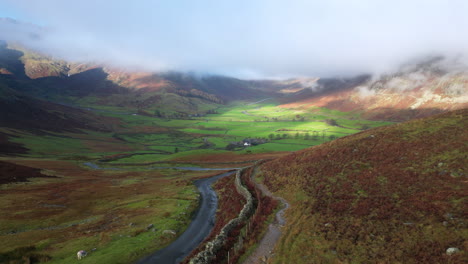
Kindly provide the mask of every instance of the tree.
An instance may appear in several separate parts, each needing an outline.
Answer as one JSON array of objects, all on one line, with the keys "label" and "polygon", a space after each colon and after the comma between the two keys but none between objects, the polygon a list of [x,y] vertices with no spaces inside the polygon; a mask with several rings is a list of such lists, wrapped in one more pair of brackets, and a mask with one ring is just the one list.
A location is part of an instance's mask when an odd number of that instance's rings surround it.
[{"label": "tree", "polygon": [[288,137],[288,133],[287,135],[286,133],[282,135],[282,138],[285,139]]},{"label": "tree", "polygon": [[299,132],[297,132],[294,137],[296,139],[298,139],[300,135]]},{"label": "tree", "polygon": [[272,133],[268,135],[269,139],[272,140],[273,140],[274,136],[274,134]]},{"label": "tree", "polygon": [[329,138],[331,140],[333,140],[337,138],[335,135],[329,135],[328,139]]},{"label": "tree", "polygon": [[224,148],[229,151],[235,150],[234,149],[238,146],[234,145],[236,144],[230,143]]},{"label": "tree", "polygon": [[338,125],[336,120],[334,119],[326,119],[325,121],[328,125],[332,126],[336,126]]},{"label": "tree", "polygon": [[307,140],[311,139],[310,138],[310,136],[308,132],[306,133],[305,134],[304,139]]},{"label": "tree", "polygon": [[276,134],[276,139],[279,140],[281,139],[281,135],[280,134]]},{"label": "tree", "polygon": [[179,151],[178,147],[177,146],[174,150],[174,153],[178,153]]}]

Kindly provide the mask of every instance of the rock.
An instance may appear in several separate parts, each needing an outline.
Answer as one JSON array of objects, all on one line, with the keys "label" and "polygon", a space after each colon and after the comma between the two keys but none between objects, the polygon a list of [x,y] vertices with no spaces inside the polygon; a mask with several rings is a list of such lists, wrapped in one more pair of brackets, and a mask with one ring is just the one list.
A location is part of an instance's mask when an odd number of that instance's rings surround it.
[{"label": "rock", "polygon": [[457,248],[455,247],[451,247],[446,250],[446,254],[449,255],[449,256],[457,253],[461,251]]},{"label": "rock", "polygon": [[31,260],[30,257],[23,256],[22,259],[23,262],[21,263],[27,264],[31,264]]},{"label": "rock", "polygon": [[146,230],[149,230],[153,228],[155,226],[153,224],[149,224],[146,228]]},{"label": "rock", "polygon": [[175,236],[176,235],[176,231],[172,230],[165,230],[161,233],[166,234],[167,234]]},{"label": "rock", "polygon": [[132,227],[136,225],[135,223],[131,222],[129,225],[129,227]]},{"label": "rock", "polygon": [[446,213],[444,216],[445,219],[449,220],[453,220],[454,219],[454,215],[451,213]]},{"label": "rock", "polygon": [[266,256],[262,256],[261,259],[262,262],[265,263],[267,262],[267,257]]}]

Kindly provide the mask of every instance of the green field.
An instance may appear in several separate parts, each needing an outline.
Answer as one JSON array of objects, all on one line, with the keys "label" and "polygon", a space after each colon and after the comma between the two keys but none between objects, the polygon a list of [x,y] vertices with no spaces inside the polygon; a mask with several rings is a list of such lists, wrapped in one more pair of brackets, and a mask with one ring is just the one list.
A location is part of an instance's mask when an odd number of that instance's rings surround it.
[{"label": "green field", "polygon": [[[238,154],[295,151],[359,132],[365,129],[390,124],[389,122],[362,120],[358,115],[322,108],[318,108],[313,111],[306,111],[282,108],[271,102],[255,104],[249,104],[245,102],[236,102],[216,108],[216,114],[210,114],[200,117],[193,117],[182,119],[171,119],[131,114],[135,111],[131,109],[93,105],[94,100],[88,98],[77,102],[93,109],[100,109],[94,112],[99,114],[117,118],[122,121],[122,125],[111,133],[103,133],[88,131],[84,134],[56,134],[52,133],[39,137],[33,134],[21,133],[12,141],[22,144],[30,150],[29,157],[36,157],[53,156],[65,159],[79,156],[88,159],[100,159],[110,156],[125,153],[134,155],[111,160],[112,163],[143,163],[159,161],[167,161],[187,155],[224,153],[228,144],[246,139],[259,138],[266,139],[266,143],[255,146],[249,146],[237,148],[230,150]],[[334,125],[328,124],[330,119],[334,119]]]},{"label": "green field", "polygon": [[[170,169],[156,171],[154,167],[194,167],[230,168],[247,166],[260,159],[276,157],[359,132],[364,129],[385,125],[390,122],[379,122],[360,119],[359,115],[317,108],[310,112],[282,108],[272,102],[256,104],[238,102],[216,107],[216,114],[175,119],[136,114],[136,109],[101,106],[92,97],[73,102],[100,115],[116,118],[119,122],[112,131],[100,132],[87,130],[71,133],[45,132],[37,133],[1,128],[0,132],[16,135],[9,140],[21,144],[30,151],[19,158],[5,159],[11,162],[35,167],[60,178],[48,179],[36,179],[24,184],[8,184],[2,187],[2,208],[11,211],[11,215],[0,218],[0,238],[4,236],[0,256],[16,259],[19,255],[50,257],[50,263],[70,263],[75,261],[77,249],[92,251],[91,256],[80,261],[84,263],[129,263],[168,244],[177,237],[163,234],[163,230],[176,230],[178,234],[185,229],[197,204],[197,193],[190,181],[196,177],[212,175],[217,172],[193,172]],[[7,234],[13,230],[21,230],[20,234],[14,236]],[[259,143],[245,146],[243,139]],[[99,169],[91,169],[86,163],[97,165]],[[154,224],[155,230],[145,229],[150,224]],[[52,206],[43,208],[41,204]]]}]

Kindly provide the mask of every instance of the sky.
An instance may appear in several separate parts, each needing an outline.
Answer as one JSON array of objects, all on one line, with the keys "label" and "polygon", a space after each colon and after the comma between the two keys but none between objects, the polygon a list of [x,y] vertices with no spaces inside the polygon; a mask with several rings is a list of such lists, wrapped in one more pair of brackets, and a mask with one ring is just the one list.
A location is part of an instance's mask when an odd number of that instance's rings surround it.
[{"label": "sky", "polygon": [[409,61],[434,55],[461,57],[464,61],[468,53],[468,1],[464,0],[291,0],[165,0],[138,0],[132,1],[110,0],[82,0],[78,1],[60,0],[0,0],[0,17],[9,17],[25,23],[12,24],[0,19],[0,39],[20,42],[27,46],[58,57],[74,61],[103,63],[131,69],[154,71],[187,71],[201,73],[220,74],[243,78],[270,78],[347,76],[364,73],[380,73],[390,71]]}]

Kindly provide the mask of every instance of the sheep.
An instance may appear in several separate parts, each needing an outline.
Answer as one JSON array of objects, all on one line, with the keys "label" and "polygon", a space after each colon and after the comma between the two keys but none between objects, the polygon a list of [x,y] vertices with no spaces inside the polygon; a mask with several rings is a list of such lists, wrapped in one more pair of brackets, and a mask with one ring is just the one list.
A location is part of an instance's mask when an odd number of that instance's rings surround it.
[{"label": "sheep", "polygon": [[88,253],[86,251],[82,250],[81,250],[77,252],[77,258],[80,260],[86,256],[87,256]]}]

